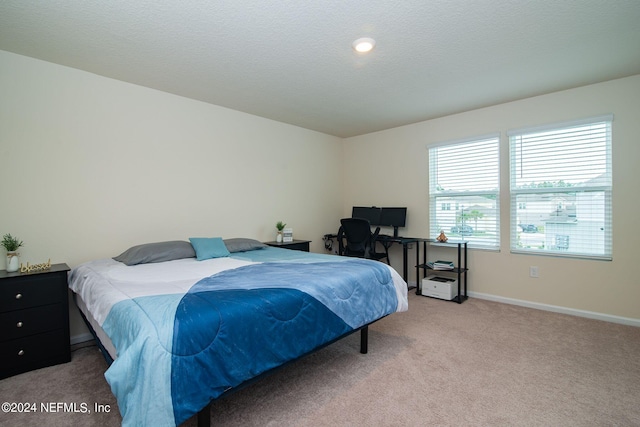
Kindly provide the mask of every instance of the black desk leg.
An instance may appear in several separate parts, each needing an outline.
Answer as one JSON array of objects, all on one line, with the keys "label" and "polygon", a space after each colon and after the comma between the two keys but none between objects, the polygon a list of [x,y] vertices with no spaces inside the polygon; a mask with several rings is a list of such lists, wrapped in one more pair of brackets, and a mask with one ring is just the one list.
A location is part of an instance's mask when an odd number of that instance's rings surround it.
[{"label": "black desk leg", "polygon": [[403,276],[404,280],[408,283],[408,263],[407,259],[408,251],[408,244],[404,243],[403,244]]},{"label": "black desk leg", "polygon": [[415,242],[416,248],[416,295],[421,295],[420,288],[420,260],[419,256],[420,252],[419,247],[420,243],[421,242],[417,241]]}]

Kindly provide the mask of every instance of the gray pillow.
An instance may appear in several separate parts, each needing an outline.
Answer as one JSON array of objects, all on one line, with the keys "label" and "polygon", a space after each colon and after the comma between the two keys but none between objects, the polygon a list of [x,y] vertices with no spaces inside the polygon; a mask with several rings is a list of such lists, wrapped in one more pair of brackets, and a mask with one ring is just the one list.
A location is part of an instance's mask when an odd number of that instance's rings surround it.
[{"label": "gray pillow", "polygon": [[189,242],[183,241],[168,241],[164,242],[151,243],[134,246],[130,248],[121,254],[112,258],[129,266],[133,265],[149,263],[154,263],[186,258],[195,258],[196,255],[193,247]]},{"label": "gray pillow", "polygon": [[222,240],[230,253],[248,251],[264,248],[268,246],[254,239],[242,238],[232,238]]}]

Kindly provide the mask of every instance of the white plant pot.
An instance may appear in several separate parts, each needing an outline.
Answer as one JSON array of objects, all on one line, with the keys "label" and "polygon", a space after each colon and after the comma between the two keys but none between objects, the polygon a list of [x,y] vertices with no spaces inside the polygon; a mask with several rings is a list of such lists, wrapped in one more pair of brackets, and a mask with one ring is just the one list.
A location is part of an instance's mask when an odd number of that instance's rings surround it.
[{"label": "white plant pot", "polygon": [[16,252],[7,252],[7,256],[6,269],[7,272],[13,272],[18,271],[19,267],[19,260],[18,253]]},{"label": "white plant pot", "polygon": [[282,232],[278,231],[276,237],[276,242],[281,243],[283,240],[283,236]]}]

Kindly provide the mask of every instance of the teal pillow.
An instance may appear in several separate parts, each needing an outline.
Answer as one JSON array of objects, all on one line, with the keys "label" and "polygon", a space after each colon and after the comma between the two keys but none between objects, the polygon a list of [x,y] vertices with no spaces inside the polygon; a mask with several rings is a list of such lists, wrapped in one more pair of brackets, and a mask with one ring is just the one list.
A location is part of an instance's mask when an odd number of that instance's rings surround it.
[{"label": "teal pillow", "polygon": [[221,237],[215,237],[213,238],[189,238],[190,241],[195,251],[197,260],[199,261],[213,258],[226,257],[231,254],[225,245]]}]

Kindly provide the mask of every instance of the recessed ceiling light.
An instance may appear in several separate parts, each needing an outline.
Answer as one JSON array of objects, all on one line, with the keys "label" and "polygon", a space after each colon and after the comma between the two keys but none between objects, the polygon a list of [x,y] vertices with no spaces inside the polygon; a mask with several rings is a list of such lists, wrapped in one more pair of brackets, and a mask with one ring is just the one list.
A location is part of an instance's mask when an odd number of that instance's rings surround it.
[{"label": "recessed ceiling light", "polygon": [[374,39],[370,38],[360,38],[356,40],[355,40],[352,45],[354,49],[355,50],[360,53],[366,53],[370,51],[374,48],[376,43]]}]

